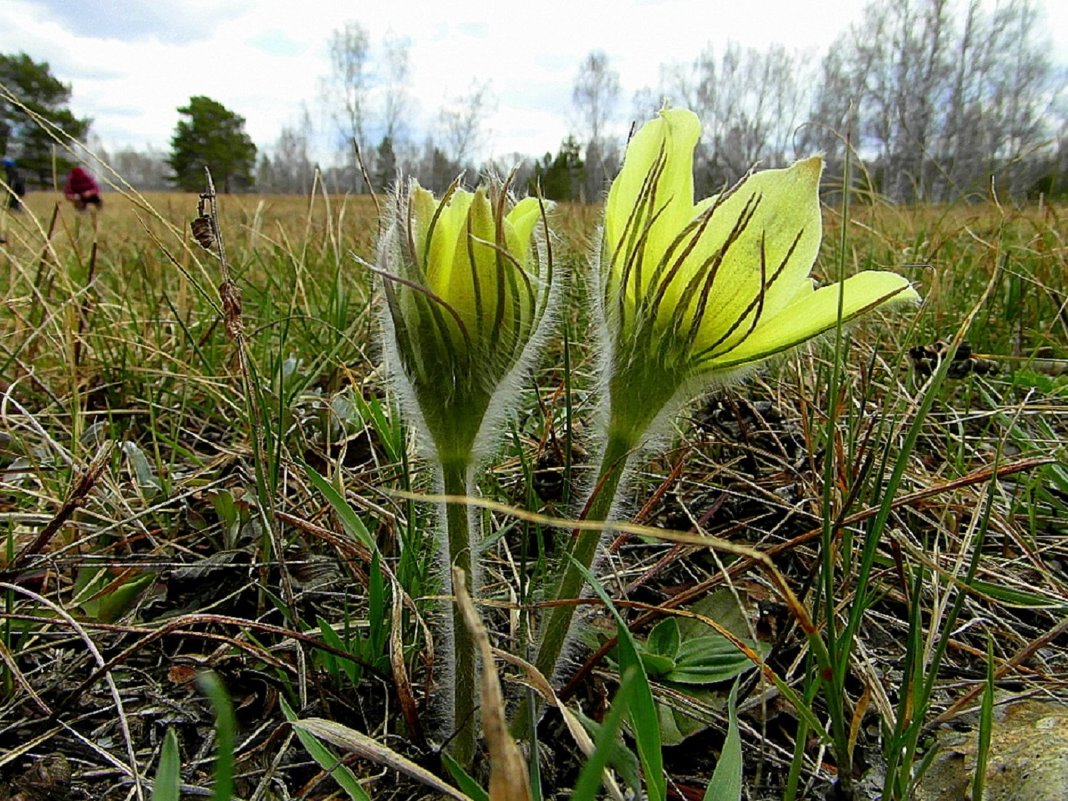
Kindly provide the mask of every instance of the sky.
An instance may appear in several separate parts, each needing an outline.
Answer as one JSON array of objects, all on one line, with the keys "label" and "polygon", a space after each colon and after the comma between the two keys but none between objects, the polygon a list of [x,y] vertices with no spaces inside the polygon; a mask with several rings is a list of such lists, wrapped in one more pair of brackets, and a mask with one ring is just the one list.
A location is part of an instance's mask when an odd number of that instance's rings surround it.
[{"label": "sky", "polygon": [[[570,95],[580,63],[591,50],[603,50],[619,76],[621,88],[616,125],[622,134],[634,114],[632,96],[640,89],[659,85],[661,65],[693,61],[709,44],[719,50],[730,40],[762,49],[774,42],[819,56],[860,13],[864,4],[856,0],[549,0],[515,5],[478,0],[341,2],[337,0],[151,0],[1,0],[0,5],[0,53],[26,52],[37,61],[48,61],[54,75],[72,86],[71,111],[92,118],[92,131],[110,151],[123,147],[168,149],[178,117],[177,109],[195,95],[208,95],[246,119],[246,130],[260,148],[270,148],[283,126],[296,126],[306,103],[314,126],[323,132],[330,127],[320,100],[322,80],[329,75],[330,35],[355,18],[369,32],[374,56],[389,36],[410,41],[411,103],[406,125],[411,138],[419,142],[436,122],[443,101],[469,93],[475,82],[487,82],[493,101],[483,126],[482,157],[503,157],[515,152],[536,155],[555,149],[577,122]],[[1063,61],[1068,43],[1068,2],[1044,1],[1051,36]]]}]

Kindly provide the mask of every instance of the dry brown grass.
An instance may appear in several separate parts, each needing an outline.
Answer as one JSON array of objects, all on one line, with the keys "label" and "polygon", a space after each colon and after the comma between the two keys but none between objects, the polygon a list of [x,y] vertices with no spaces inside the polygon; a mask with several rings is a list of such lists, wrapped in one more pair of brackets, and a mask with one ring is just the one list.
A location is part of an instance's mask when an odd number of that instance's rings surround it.
[{"label": "dry brown grass", "polygon": [[[239,798],[324,797],[336,789],[282,725],[279,697],[302,712],[351,725],[438,772],[432,744],[419,740],[411,715],[432,717],[434,658],[418,616],[432,613],[431,505],[407,501],[395,491],[427,488],[418,460],[397,459],[397,422],[387,403],[382,420],[357,410],[384,397],[374,344],[377,303],[352,253],[370,260],[377,223],[370,199],[222,196],[220,221],[233,274],[243,294],[242,320],[254,374],[243,376],[221,317],[218,265],[189,236],[196,194],[107,195],[101,215],[78,214],[54,194],[36,191],[27,198],[30,214],[2,218],[0,329],[0,582],[0,773],[20,797],[126,798],[154,772],[164,730],[178,731],[188,791],[202,793],[211,782],[212,713],[190,681],[201,670],[218,672],[233,697],[239,728],[235,760]],[[853,209],[845,261],[850,270],[872,266],[910,271],[928,302],[915,319],[899,315],[852,329],[832,448],[825,443],[829,349],[818,344],[690,410],[671,442],[651,456],[627,505],[639,522],[720,536],[767,553],[818,619],[824,498],[831,499],[837,614],[845,615],[860,589],[874,591],[846,684],[858,764],[878,766],[901,699],[912,609],[933,648],[981,529],[985,535],[976,583],[964,598],[929,709],[921,710],[929,724],[965,709],[982,683],[987,641],[992,642],[1001,686],[1016,694],[1067,697],[1068,521],[1068,386],[1059,371],[1068,337],[1064,290],[1068,253],[1054,209],[901,209],[879,206]],[[582,448],[593,417],[596,357],[578,299],[568,310],[573,416],[565,414],[560,341],[553,342],[510,445],[486,470],[485,495],[530,511],[569,516],[585,480]],[[606,564],[606,585],[619,601],[688,608],[716,587],[733,586],[759,638],[774,646],[768,665],[801,692],[811,683],[805,643],[779,593],[753,565],[699,548],[621,537]],[[910,449],[867,587],[854,582],[861,547],[925,389],[908,367],[907,348],[951,337],[999,266],[1003,272],[969,335],[974,350],[1000,362],[1000,374],[949,379]],[[747,774],[754,798],[778,798],[793,759],[814,798],[835,776],[820,747],[794,749],[797,714],[754,675],[743,709]],[[400,660],[342,660],[318,623],[365,637],[371,632],[375,579],[365,546],[353,539],[303,470],[304,463],[336,478],[410,601],[399,613]],[[552,530],[494,512],[483,610],[497,646],[521,655],[520,582],[545,583],[539,538],[552,555]],[[675,797],[699,797],[722,738],[718,691],[697,699],[662,686],[658,696],[708,726],[665,754]],[[573,272],[579,297],[597,217],[593,208],[560,208],[557,258]],[[569,740],[548,722],[543,731],[545,793],[565,797],[579,765]],[[616,685],[610,661],[589,662],[568,693],[596,718]],[[351,765],[375,798],[417,798],[421,791],[366,761]],[[835,213],[828,210],[823,274],[839,259]],[[33,782],[48,784],[55,796],[34,796]],[[569,429],[577,447],[564,453]]]}]

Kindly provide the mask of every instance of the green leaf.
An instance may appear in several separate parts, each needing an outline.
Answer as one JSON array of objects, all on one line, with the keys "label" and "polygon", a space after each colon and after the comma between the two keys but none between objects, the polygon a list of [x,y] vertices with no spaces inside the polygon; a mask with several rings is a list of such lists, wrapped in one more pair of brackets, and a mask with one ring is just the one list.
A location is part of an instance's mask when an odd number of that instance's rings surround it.
[{"label": "green leaf", "polygon": [[[639,760],[635,754],[626,744],[620,730],[613,741],[614,745],[609,748],[607,766],[616,773],[626,786],[634,790],[635,795],[640,795],[641,787],[641,768]],[[605,724],[592,719],[576,709],[574,715],[590,735],[591,739],[598,742]]]},{"label": "green leaf", "polygon": [[645,643],[645,649],[650,653],[674,659],[679,649],[681,638],[678,622],[675,617],[668,617],[656,624],[651,631]]},{"label": "green leaf", "polygon": [[620,686],[610,706],[594,742],[594,751],[583,768],[572,792],[571,801],[595,801],[603,776],[604,770],[611,756],[618,747],[618,738],[626,711],[630,708],[638,677],[639,669],[632,668],[622,673]]},{"label": "green leaf", "polygon": [[126,455],[139,487],[146,497],[151,498],[161,490],[161,484],[143,451],[134,442],[124,441],[121,446],[122,451]]},{"label": "green leaf", "polygon": [[640,651],[639,655],[648,675],[661,677],[671,673],[676,667],[676,663],[671,658],[657,654],[650,653],[645,651]]},{"label": "green leaf", "polygon": [[392,462],[401,462],[401,452],[404,447],[404,438],[401,426],[387,415],[384,404],[377,398],[366,399],[357,391],[353,396],[362,420],[372,426],[386,452],[387,458]]},{"label": "green leaf", "polygon": [[722,751],[704,795],[704,801],[737,801],[741,798],[742,786],[742,770],[743,766],[740,733],[737,720],[736,702],[738,686],[735,682],[728,699],[728,730]]},{"label": "green leaf", "polygon": [[[359,782],[350,768],[342,763],[338,757],[312,734],[304,729],[295,727],[294,729],[300,742],[308,753],[323,770],[328,772],[331,776],[346,793],[352,801],[370,801],[370,797]],[[284,714],[287,720],[292,723],[298,718],[284,698],[280,697],[280,703]]]},{"label": "green leaf", "polygon": [[[749,636],[750,630],[745,613],[734,593],[727,589],[719,589],[703,597],[688,607],[688,612],[711,619],[735,636],[742,638]],[[687,616],[677,620],[682,640],[711,634],[708,624],[699,618]]]},{"label": "green leaf", "polygon": [[728,657],[736,656],[741,653],[735,643],[718,633],[714,633],[701,636],[690,637],[681,643],[676,655],[676,661],[685,664],[699,664],[705,661],[712,661]]},{"label": "green leaf", "polygon": [[[694,637],[683,641],[679,648],[675,661],[675,669],[663,677],[667,681],[682,684],[712,684],[729,680],[754,667],[748,657],[731,641],[719,634],[713,634],[700,637]],[[759,652],[766,649],[766,645],[750,642],[749,645]]]},{"label": "green leaf", "polygon": [[377,546],[369,531],[345,499],[335,487],[310,466],[305,465],[305,472],[311,482],[323,495],[334,510],[346,532],[373,553],[377,550]]},{"label": "green leaf", "polygon": [[[355,660],[347,659],[328,652],[323,652],[325,659],[325,663],[332,673],[336,674],[337,668],[341,669],[351,683],[358,684],[362,675],[361,667]],[[326,619],[318,616],[317,621],[323,642],[331,647],[349,653],[349,648],[347,644],[333,628]]]},{"label": "green leaf", "polygon": [[389,631],[390,616],[387,610],[388,593],[381,565],[381,556],[378,550],[372,552],[372,559],[369,572],[368,599],[368,608],[369,632],[363,656],[366,661],[381,668],[383,659],[388,662],[386,658],[386,650]]},{"label": "green leaf", "polygon": [[211,497],[213,507],[219,519],[223,534],[224,548],[231,548],[235,546],[240,528],[241,518],[240,512],[233,495],[229,490],[224,489],[214,493]]},{"label": "green leaf", "polygon": [[75,602],[88,617],[106,623],[114,622],[132,607],[143,590],[153,583],[156,577],[156,573],[142,573],[116,585],[108,592],[102,591],[117,579],[105,569],[82,568],[78,570],[75,577]]},{"label": "green leaf", "polygon": [[709,719],[712,714],[726,708],[727,692],[689,686],[675,690],[691,700],[692,708],[686,704],[676,704],[672,698],[658,700],[658,712],[660,723],[662,742],[664,746],[676,746],[693,735],[709,728]]},{"label": "green leaf", "polygon": [[441,756],[443,763],[456,783],[457,787],[474,801],[491,801],[489,794],[478,783],[457,761],[446,752],[442,751]]},{"label": "green leaf", "polygon": [[181,780],[178,742],[173,728],[168,727],[161,749],[158,767],[152,793],[152,801],[180,801]]},{"label": "green leaf", "polygon": [[142,591],[152,584],[157,576],[153,573],[146,573],[132,578],[119,586],[111,592],[99,597],[92,602],[97,604],[97,612],[95,616],[100,622],[109,623],[117,620],[134,606]]}]

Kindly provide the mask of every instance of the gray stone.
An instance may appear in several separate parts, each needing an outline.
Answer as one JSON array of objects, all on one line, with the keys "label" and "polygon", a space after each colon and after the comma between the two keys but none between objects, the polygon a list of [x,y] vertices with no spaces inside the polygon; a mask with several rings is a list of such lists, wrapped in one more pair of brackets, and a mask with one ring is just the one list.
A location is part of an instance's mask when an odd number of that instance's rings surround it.
[{"label": "gray stone", "polygon": [[[983,796],[984,801],[1068,801],[1068,705],[1034,700],[1025,700],[996,707]],[[965,801],[971,798],[971,783],[975,771],[978,729],[965,732],[946,731],[937,735],[940,749],[918,789],[916,797],[919,801]]]}]

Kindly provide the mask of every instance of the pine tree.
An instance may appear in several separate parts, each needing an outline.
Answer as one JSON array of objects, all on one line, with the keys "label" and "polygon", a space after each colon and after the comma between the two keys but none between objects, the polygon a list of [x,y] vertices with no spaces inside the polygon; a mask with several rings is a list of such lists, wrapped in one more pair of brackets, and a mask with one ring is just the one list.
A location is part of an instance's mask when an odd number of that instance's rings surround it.
[{"label": "pine tree", "polygon": [[543,196],[552,200],[574,200],[579,198],[585,176],[585,166],[581,156],[580,146],[572,135],[561,143],[560,150],[554,158],[547,152],[541,162],[535,166],[531,189],[533,193],[539,186]]},{"label": "pine tree", "polygon": [[214,182],[225,193],[252,185],[256,162],[257,148],[244,129],[245,119],[216,101],[204,96],[193,96],[187,106],[177,108],[181,115],[171,142],[172,152],[167,162],[174,171],[174,182],[185,191],[197,191],[204,187],[204,166],[211,170]]},{"label": "pine tree", "polygon": [[[47,62],[36,62],[23,51],[16,55],[0,55],[0,154],[15,158],[23,175],[42,185],[51,184],[53,166],[52,153],[56,140],[53,130],[42,127],[34,118],[35,114],[75,139],[84,140],[90,124],[90,119],[75,117],[68,107],[71,95],[71,87],[53,76]],[[55,167],[63,174],[73,165],[59,153]],[[67,144],[62,136],[57,134],[62,144]]]}]

